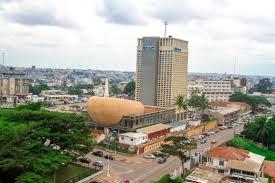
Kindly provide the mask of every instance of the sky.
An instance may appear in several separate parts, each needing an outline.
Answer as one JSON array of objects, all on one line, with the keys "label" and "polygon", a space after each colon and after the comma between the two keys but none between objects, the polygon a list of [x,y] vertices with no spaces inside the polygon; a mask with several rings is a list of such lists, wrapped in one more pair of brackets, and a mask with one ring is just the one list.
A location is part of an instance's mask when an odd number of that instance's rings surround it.
[{"label": "sky", "polygon": [[189,41],[189,72],[234,73],[234,64],[236,74],[268,75],[275,75],[275,0],[269,0],[178,0],[0,0],[0,50],[5,53],[5,65],[30,67],[32,65],[39,67],[92,69],[135,71],[137,38],[145,36],[163,36],[164,30],[164,21],[168,21],[167,34],[177,38]]}]

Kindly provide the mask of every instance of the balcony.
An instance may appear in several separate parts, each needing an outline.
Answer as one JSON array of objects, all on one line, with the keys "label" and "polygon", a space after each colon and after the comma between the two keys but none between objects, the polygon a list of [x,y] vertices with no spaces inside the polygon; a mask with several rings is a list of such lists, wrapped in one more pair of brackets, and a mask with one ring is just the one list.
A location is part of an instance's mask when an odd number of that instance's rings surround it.
[{"label": "balcony", "polygon": [[248,180],[255,180],[255,179],[254,175],[250,175],[239,173],[233,172],[235,173],[230,173],[230,176],[238,178],[240,178]]}]

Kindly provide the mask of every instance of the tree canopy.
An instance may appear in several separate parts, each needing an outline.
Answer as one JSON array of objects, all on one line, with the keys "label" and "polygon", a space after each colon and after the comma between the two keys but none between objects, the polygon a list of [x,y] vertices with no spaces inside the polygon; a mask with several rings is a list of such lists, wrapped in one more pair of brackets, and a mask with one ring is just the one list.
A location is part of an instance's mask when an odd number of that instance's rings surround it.
[{"label": "tree canopy", "polygon": [[258,84],[254,85],[255,86],[248,91],[251,93],[256,92],[260,92],[264,94],[268,94],[272,93],[272,83],[269,78],[264,78],[260,80]]},{"label": "tree canopy", "polygon": [[244,94],[240,92],[235,92],[237,93],[232,94],[229,99],[231,101],[244,102],[250,105],[251,105],[253,112],[257,111],[261,105],[262,106],[270,107],[272,106],[271,104],[265,97],[261,96],[250,96],[246,94]]},{"label": "tree canopy", "polygon": [[269,147],[273,145],[275,145],[275,119],[274,117],[269,119],[266,117],[260,117],[256,118],[255,122],[251,122],[246,124],[245,123],[244,130],[242,133],[245,137],[246,138],[252,140],[256,142],[260,142]]},{"label": "tree canopy", "polygon": [[40,94],[42,90],[49,90],[50,89],[47,84],[43,83],[39,83],[38,85],[33,85],[35,86],[29,85],[29,92],[34,94],[35,95],[39,95]]},{"label": "tree canopy", "polygon": [[[24,109],[20,110],[15,109],[11,110],[0,110],[0,182],[13,182],[15,181],[20,183],[37,182],[51,182],[50,175],[63,164],[67,164],[81,154],[89,152],[93,146],[93,140],[90,133],[90,130],[86,123],[86,119],[84,116],[68,113],[53,112],[40,109],[35,111],[34,110]],[[41,179],[44,181],[37,181]]]},{"label": "tree canopy", "polygon": [[[186,137],[182,136],[170,136],[165,139],[166,142],[170,142],[161,146],[162,147],[161,151],[166,154],[168,155],[177,156],[180,160],[182,165],[183,175],[184,177],[185,173],[185,170],[184,165],[186,161],[190,159],[190,152],[192,149],[196,149],[197,145],[195,141],[191,142],[187,141],[188,140]],[[188,154],[189,152],[189,156]]]},{"label": "tree canopy", "polygon": [[133,80],[128,83],[127,84],[124,89],[123,93],[127,94],[129,96],[134,96],[135,92],[135,81]]},{"label": "tree canopy", "polygon": [[206,120],[204,120],[205,114],[204,116],[204,111],[209,108],[208,100],[206,96],[205,98],[205,94],[201,94],[203,95],[193,95],[189,100],[188,104],[189,106],[198,110],[201,111],[201,120],[204,121]]}]

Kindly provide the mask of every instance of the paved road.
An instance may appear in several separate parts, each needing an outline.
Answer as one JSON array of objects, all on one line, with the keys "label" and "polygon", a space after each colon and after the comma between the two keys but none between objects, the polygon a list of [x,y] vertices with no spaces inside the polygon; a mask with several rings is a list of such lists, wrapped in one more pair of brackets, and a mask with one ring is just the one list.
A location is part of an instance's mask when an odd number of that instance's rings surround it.
[{"label": "paved road", "polygon": [[[169,157],[166,163],[162,164],[158,164],[156,160],[150,160],[146,162],[138,163],[132,163],[115,160],[111,162],[111,170],[110,168],[111,177],[107,177],[107,173],[108,161],[102,158],[95,157],[89,154],[86,156],[94,161],[97,160],[103,161],[104,167],[104,173],[99,177],[96,178],[105,182],[119,182],[123,177],[128,178],[131,182],[136,183],[149,183],[153,181],[157,180],[164,175],[168,173],[173,172],[175,168],[180,168],[180,162],[177,157]],[[211,142],[215,139],[217,143],[214,144],[213,147],[217,146],[226,142],[233,138],[234,134],[234,129],[227,129],[210,136],[207,139],[207,143],[203,144],[198,143],[197,149],[193,150],[192,153],[199,152],[205,152],[211,148]],[[236,127],[236,133],[240,133],[243,129],[243,125],[241,125]]]}]

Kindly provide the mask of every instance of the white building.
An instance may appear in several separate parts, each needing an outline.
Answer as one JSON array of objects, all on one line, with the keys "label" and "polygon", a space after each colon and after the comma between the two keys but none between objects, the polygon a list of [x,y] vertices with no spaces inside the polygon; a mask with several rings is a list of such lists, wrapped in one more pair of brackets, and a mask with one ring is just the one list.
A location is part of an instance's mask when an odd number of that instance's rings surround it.
[{"label": "white building", "polygon": [[103,96],[104,94],[104,86],[95,86],[93,90],[95,96]]},{"label": "white building", "polygon": [[190,99],[193,94],[201,95],[203,92],[210,102],[215,101],[228,101],[231,94],[232,95],[233,94],[232,83],[230,80],[196,80],[192,81],[189,81],[188,92],[188,96]]},{"label": "white building", "polygon": [[136,146],[147,142],[148,140],[148,136],[146,134],[140,133],[131,132],[127,132],[127,133],[120,134],[119,137],[119,143],[124,144]]},{"label": "white building", "polygon": [[255,154],[248,151],[232,147],[222,147],[220,146],[215,148],[207,154],[207,166],[214,169],[218,173],[230,178],[231,180],[239,182],[248,182],[261,183],[264,176],[263,173],[263,167],[265,157],[260,155]]}]

